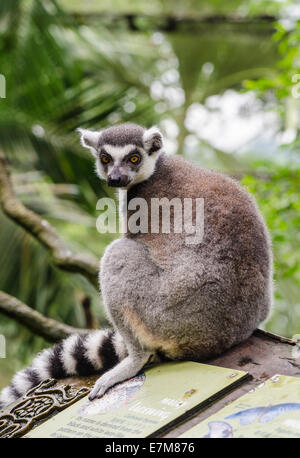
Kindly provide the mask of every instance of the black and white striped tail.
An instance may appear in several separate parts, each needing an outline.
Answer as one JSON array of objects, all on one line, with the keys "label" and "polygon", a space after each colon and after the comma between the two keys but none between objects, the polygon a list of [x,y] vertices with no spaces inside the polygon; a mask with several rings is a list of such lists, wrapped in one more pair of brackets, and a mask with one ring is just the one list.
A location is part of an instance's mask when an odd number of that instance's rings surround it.
[{"label": "black and white striped tail", "polygon": [[115,365],[126,356],[126,347],[120,335],[110,330],[97,330],[84,335],[72,335],[53,347],[42,351],[37,355],[29,367],[16,373],[12,380],[11,385],[3,389],[0,394],[0,408],[15,401],[22,396],[30,389],[37,385],[42,381],[49,378],[61,379],[70,376],[78,375],[83,376],[101,373],[106,371]]}]

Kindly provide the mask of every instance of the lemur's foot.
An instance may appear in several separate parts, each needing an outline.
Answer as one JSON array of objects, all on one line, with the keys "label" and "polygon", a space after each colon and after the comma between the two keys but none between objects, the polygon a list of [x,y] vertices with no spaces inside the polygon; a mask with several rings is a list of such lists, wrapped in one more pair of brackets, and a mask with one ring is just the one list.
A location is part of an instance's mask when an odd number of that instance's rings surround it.
[{"label": "lemur's foot", "polygon": [[114,385],[113,381],[108,379],[107,375],[109,375],[109,372],[99,378],[96,382],[93,388],[88,397],[90,401],[91,401],[104,395],[107,390],[112,386]]},{"label": "lemur's foot", "polygon": [[133,377],[140,371],[150,358],[151,353],[145,352],[133,354],[128,356],[118,364],[107,372],[102,375],[96,382],[92,390],[89,395],[89,399],[91,401],[104,395],[107,390],[111,387],[118,383]]}]

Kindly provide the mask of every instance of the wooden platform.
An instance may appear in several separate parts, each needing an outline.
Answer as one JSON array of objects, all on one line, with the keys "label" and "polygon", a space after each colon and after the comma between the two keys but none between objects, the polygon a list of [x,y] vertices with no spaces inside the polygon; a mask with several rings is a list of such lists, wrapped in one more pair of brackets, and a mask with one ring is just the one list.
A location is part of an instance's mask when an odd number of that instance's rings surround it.
[{"label": "wooden platform", "polygon": [[[209,364],[249,372],[249,377],[243,380],[241,384],[216,401],[211,400],[203,409],[195,412],[193,417],[182,419],[166,431],[161,437],[176,438],[196,424],[213,414],[231,402],[249,391],[250,389],[276,374],[288,375],[300,378],[300,360],[294,359],[292,351],[296,344],[292,340],[271,334],[261,330],[256,330],[252,336],[245,342],[233,348],[221,356],[205,363]],[[9,427],[9,436],[23,435],[37,424],[49,418],[54,414],[67,407],[85,395],[92,386],[97,377],[80,378],[72,377],[49,385],[48,394],[44,396],[44,403],[36,404],[34,408],[19,401],[0,413],[0,438],[1,436],[1,427],[6,426],[6,436]],[[35,396],[35,390],[33,389],[31,395],[32,400]]]},{"label": "wooden platform", "polygon": [[205,419],[239,397],[246,393],[253,387],[258,385],[275,374],[279,374],[300,377],[300,358],[298,362],[292,356],[292,350],[295,344],[292,340],[260,330],[256,330],[252,336],[245,342],[233,348],[221,356],[206,362],[209,364],[236,369],[241,369],[248,372],[251,376],[243,384],[201,412],[197,413],[194,417],[180,425],[176,425],[171,431],[164,435],[164,437],[177,437],[196,424]]}]

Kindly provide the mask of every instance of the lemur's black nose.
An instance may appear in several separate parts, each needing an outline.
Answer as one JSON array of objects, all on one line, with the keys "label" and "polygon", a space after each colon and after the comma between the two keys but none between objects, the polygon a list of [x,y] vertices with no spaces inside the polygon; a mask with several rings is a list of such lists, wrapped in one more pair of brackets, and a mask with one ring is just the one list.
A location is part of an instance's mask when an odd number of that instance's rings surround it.
[{"label": "lemur's black nose", "polygon": [[126,187],[129,182],[130,181],[127,174],[122,173],[122,172],[119,167],[114,167],[109,176],[108,175],[107,183],[109,186],[116,187]]},{"label": "lemur's black nose", "polygon": [[121,181],[121,177],[117,178],[114,179],[108,178],[108,185],[113,187],[117,187],[120,186]]},{"label": "lemur's black nose", "polygon": [[115,187],[124,187],[128,185],[129,184],[129,180],[127,176],[121,175],[123,176],[121,176],[114,178],[108,177],[108,178],[107,182],[108,186]]}]

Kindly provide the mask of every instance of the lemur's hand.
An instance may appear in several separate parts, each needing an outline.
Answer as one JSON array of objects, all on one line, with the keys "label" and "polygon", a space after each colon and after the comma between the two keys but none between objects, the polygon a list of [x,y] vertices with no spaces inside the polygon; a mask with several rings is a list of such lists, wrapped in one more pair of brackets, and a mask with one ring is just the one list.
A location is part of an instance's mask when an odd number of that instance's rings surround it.
[{"label": "lemur's hand", "polygon": [[91,401],[104,395],[107,390],[112,386],[115,384],[112,381],[112,379],[108,378],[110,371],[109,372],[100,377],[96,382],[88,397],[90,401]]},{"label": "lemur's hand", "polygon": [[107,390],[111,387],[118,383],[133,377],[141,370],[148,361],[151,355],[150,352],[140,352],[131,354],[110,370],[102,375],[96,382],[92,390],[89,395],[89,400],[91,401],[104,395]]}]

